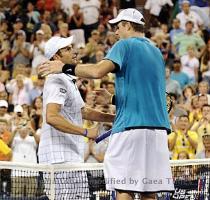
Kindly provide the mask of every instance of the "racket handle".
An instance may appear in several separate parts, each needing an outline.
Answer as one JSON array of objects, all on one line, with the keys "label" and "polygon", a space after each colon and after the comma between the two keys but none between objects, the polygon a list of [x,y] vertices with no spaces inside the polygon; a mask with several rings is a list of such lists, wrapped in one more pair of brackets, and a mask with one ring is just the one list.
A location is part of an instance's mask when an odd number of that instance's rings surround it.
[{"label": "racket handle", "polygon": [[111,130],[112,132],[111,128],[110,130],[98,136],[95,140],[96,143],[98,143],[105,139],[111,135]]}]

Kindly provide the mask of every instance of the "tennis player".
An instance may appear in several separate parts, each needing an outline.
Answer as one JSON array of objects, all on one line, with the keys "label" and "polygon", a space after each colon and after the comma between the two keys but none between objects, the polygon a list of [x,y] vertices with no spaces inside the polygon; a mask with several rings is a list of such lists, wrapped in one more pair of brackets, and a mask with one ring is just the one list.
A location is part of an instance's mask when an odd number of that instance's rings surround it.
[{"label": "tennis player", "polygon": [[[40,163],[58,164],[69,163],[80,163],[84,162],[84,155],[85,141],[83,136],[93,139],[98,135],[98,128],[86,129],[82,128],[82,117],[87,120],[102,121],[106,121],[110,122],[114,120],[114,115],[105,114],[86,107],[81,97],[73,76],[65,74],[56,74],[48,76],[43,89],[43,125],[41,131],[41,135],[38,153]],[[78,199],[82,200],[89,199],[88,180],[87,182],[86,174],[81,172],[59,172],[55,174],[55,200],[72,199]],[[60,60],[64,63],[70,63],[74,62],[75,55],[72,47],[73,37],[63,38],[55,36],[48,40],[45,46],[45,56],[51,60]],[[44,175],[46,193],[49,189],[49,175]]]},{"label": "tennis player", "polygon": [[112,133],[104,161],[104,172],[107,183],[107,189],[117,191],[117,200],[127,200],[134,199],[134,192],[141,193],[141,199],[146,200],[150,200],[155,199],[155,193],[162,191],[173,191],[174,189],[169,161],[169,155],[167,139],[167,132],[170,126],[167,111],[165,92],[165,64],[160,50],[153,45],[149,40],[144,37],[144,33],[145,21],[142,14],[138,10],[129,8],[120,12],[116,18],[108,22],[116,26],[116,34],[121,38],[110,50],[104,59],[100,62],[96,64],[81,64],[75,65],[71,63],[66,64],[59,62],[47,62],[39,67],[39,73],[43,75],[51,73],[57,73],[61,72],[87,78],[100,78],[110,72],[115,73],[116,77],[115,83],[116,87],[115,99],[116,107],[116,118],[112,129]]}]

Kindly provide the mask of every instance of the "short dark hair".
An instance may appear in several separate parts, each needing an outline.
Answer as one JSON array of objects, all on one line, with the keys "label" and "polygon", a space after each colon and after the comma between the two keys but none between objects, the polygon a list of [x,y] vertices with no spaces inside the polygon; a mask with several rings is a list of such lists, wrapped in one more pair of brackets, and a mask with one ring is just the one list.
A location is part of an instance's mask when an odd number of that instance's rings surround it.
[{"label": "short dark hair", "polygon": [[[144,33],[145,31],[145,25],[139,24],[132,22],[130,22],[131,25],[134,30],[134,31]],[[129,21],[122,21],[123,27],[125,24],[126,23]],[[143,17],[141,21],[145,23],[145,19],[144,21]]]}]

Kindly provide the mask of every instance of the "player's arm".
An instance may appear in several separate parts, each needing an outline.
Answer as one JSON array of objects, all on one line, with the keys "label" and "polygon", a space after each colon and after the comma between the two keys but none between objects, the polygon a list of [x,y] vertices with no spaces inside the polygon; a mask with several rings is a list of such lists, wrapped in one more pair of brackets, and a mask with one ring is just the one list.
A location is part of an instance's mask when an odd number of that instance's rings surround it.
[{"label": "player's arm", "polygon": [[96,78],[101,78],[107,74],[107,73],[112,72],[115,70],[116,70],[116,65],[111,61],[106,59],[99,62],[100,63],[92,64],[76,64],[78,65],[72,64],[65,64],[65,65],[60,61],[48,61],[43,64],[39,66],[38,71],[39,74],[43,76],[45,76],[51,74],[60,73],[62,72],[66,74],[76,75],[76,76],[84,78],[88,78],[92,79],[93,78],[98,79]]},{"label": "player's arm", "polygon": [[82,109],[82,113],[83,119],[94,121],[105,122],[113,122],[115,117],[115,115],[101,112],[88,107],[83,107]]},{"label": "player's arm", "polygon": [[[53,103],[49,103],[47,104],[46,113],[46,122],[53,127],[59,131],[71,134],[86,136],[89,138],[91,138],[95,139],[97,136],[98,132],[98,128],[86,129],[83,128],[72,123],[63,117],[60,113],[61,109],[61,105],[59,104]],[[87,133],[86,131],[87,129]]]}]

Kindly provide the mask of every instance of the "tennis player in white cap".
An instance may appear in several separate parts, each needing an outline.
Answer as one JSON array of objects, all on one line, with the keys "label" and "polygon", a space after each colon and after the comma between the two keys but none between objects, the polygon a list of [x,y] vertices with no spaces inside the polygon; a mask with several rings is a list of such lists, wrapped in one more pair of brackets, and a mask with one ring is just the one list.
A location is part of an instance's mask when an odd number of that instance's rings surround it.
[{"label": "tennis player in white cap", "polygon": [[117,191],[117,200],[129,200],[134,199],[134,193],[141,193],[141,200],[153,200],[157,192],[174,190],[169,160],[169,155],[167,139],[167,133],[170,129],[170,125],[167,110],[165,94],[165,66],[162,54],[144,35],[145,21],[142,14],[136,9],[129,8],[120,12],[116,18],[109,21],[109,23],[114,24],[116,28],[115,33],[119,36],[120,40],[112,47],[104,59],[100,62],[96,64],[74,65],[70,63],[66,65],[60,62],[47,62],[38,69],[41,74],[56,73],[62,72],[88,78],[101,78],[108,73],[112,72],[116,74],[115,87],[116,118],[113,125],[111,137],[104,161],[104,171],[107,182],[107,189]]},{"label": "tennis player in white cap", "polygon": [[[84,136],[93,139],[98,135],[98,128],[86,129],[82,128],[82,118],[97,121],[105,121],[112,122],[115,116],[113,115],[106,114],[86,107],[82,99],[78,89],[75,83],[75,77],[71,75],[62,73],[60,74],[49,75],[46,80],[43,91],[43,123],[42,127],[38,153],[40,163],[56,164],[71,163],[80,163],[84,162],[84,149],[85,145]],[[86,175],[84,172],[59,172],[55,174],[55,200],[72,199],[88,200],[89,198],[88,185]],[[59,60],[65,63],[75,63],[75,55],[72,44],[73,44],[73,37],[63,38],[56,36],[47,41],[45,47],[45,56],[51,60]],[[46,192],[49,191],[49,184],[46,183],[50,177],[44,174]]]}]

